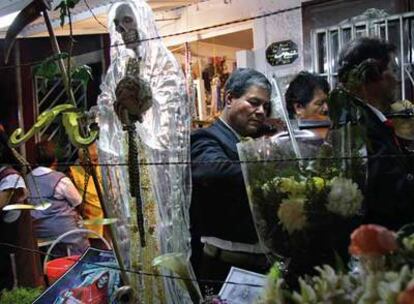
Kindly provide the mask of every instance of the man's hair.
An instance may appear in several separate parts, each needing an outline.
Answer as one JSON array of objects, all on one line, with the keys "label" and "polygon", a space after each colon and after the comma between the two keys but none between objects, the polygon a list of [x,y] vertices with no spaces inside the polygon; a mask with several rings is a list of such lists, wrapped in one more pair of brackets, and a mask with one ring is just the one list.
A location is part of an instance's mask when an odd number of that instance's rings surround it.
[{"label": "man's hair", "polygon": [[247,68],[239,68],[234,71],[230,76],[226,82],[224,89],[226,94],[229,93],[235,98],[239,98],[246,93],[249,88],[254,85],[262,88],[266,90],[270,96],[272,89],[272,87],[268,79],[261,73],[253,69]]},{"label": "man's hair", "polygon": [[285,101],[289,116],[292,120],[296,114],[294,104],[299,104],[305,107],[313,98],[316,89],[321,89],[324,93],[328,94],[330,89],[329,83],[323,77],[304,71],[302,71],[294,77],[294,78],[290,83],[288,88],[285,94]]},{"label": "man's hair", "polygon": [[370,74],[370,76],[361,78],[362,81],[375,80],[375,77],[379,77],[385,69],[386,70],[391,59],[390,54],[396,51],[396,47],[392,44],[382,40],[375,38],[362,37],[351,41],[342,49],[339,55],[338,62],[339,67],[338,70],[338,78],[341,83],[346,84],[349,80],[349,73],[366,61],[367,66],[371,65],[368,71],[361,71],[360,73]]},{"label": "man's hair", "polygon": [[50,167],[56,160],[57,159],[55,155],[56,151],[56,147],[54,143],[53,142],[44,140],[36,144],[35,149],[35,160],[38,166],[43,166]]}]

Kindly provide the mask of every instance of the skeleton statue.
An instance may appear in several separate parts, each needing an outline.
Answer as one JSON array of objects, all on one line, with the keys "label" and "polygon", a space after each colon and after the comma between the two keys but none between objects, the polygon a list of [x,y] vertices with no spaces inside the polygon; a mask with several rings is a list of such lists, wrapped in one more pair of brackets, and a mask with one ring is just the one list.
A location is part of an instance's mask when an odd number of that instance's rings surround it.
[{"label": "skeleton statue", "polygon": [[[113,216],[118,218],[116,236],[120,244],[120,251],[127,268],[147,273],[177,275],[162,267],[157,268],[153,266],[155,257],[161,267],[165,259],[170,269],[194,279],[189,262],[190,241],[188,212],[190,199],[189,144],[190,120],[189,105],[185,95],[184,77],[174,57],[163,44],[160,39],[149,39],[159,37],[152,13],[145,0],[128,0],[112,5],[108,16],[111,41],[111,63],[101,87],[102,92],[98,99],[97,116],[100,129],[98,145],[106,203]],[[130,274],[130,281],[132,286],[138,294],[140,303],[183,303],[192,302],[181,280],[162,279],[158,276]],[[129,176],[134,173],[123,164],[128,163],[128,141],[134,140],[122,129],[126,125],[132,126],[137,135],[135,139],[139,157],[140,198],[142,202],[145,234],[145,248],[138,233],[139,224],[136,217],[139,207],[131,197],[130,192]]]}]

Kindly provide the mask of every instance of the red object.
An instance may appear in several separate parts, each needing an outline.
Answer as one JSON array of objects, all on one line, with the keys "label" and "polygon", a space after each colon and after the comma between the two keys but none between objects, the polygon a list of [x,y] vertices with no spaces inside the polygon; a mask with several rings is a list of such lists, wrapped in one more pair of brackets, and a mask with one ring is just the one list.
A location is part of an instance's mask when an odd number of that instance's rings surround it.
[{"label": "red object", "polygon": [[50,284],[52,284],[57,280],[64,274],[66,273],[68,269],[72,267],[78,260],[80,257],[80,255],[73,255],[75,256],[71,256],[59,258],[47,262],[46,267],[46,275]]},{"label": "red object", "polygon": [[351,235],[351,243],[349,247],[349,251],[352,255],[357,256],[379,256],[387,254],[392,252],[398,249],[398,246],[395,233],[391,231],[384,227],[378,225],[372,224],[362,225],[359,228],[355,229]]},{"label": "red object", "polygon": [[82,286],[67,290],[63,292],[59,299],[64,301],[59,303],[72,303],[95,304],[104,304],[109,303],[108,292],[108,288],[109,276],[108,272],[105,272],[90,285]]}]

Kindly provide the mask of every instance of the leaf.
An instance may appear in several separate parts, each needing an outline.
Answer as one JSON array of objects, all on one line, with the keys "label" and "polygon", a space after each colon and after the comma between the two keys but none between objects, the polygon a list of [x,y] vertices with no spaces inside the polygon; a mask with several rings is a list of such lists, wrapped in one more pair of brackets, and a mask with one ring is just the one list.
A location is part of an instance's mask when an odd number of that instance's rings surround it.
[{"label": "leaf", "polygon": [[72,70],[72,79],[80,81],[85,88],[86,88],[90,80],[93,78],[92,73],[91,67],[90,67],[87,65],[82,65]]},{"label": "leaf", "polygon": [[183,255],[178,253],[169,253],[157,257],[153,259],[152,266],[167,269],[173,272],[176,276],[187,279],[183,280],[179,280],[180,284],[187,290],[190,296],[194,303],[199,303],[201,298],[201,294],[198,285],[194,284],[194,282],[190,280],[191,276],[187,266],[188,263]]},{"label": "leaf", "polygon": [[72,9],[78,4],[80,0],[63,0],[58,4],[60,5],[56,6],[55,10],[60,10],[60,26],[63,27],[65,20],[66,17],[69,17],[70,11]]},{"label": "leaf", "polygon": [[68,55],[67,53],[60,53],[58,54],[54,55],[45,59],[42,63],[36,66],[35,71],[35,75],[41,77],[45,78],[46,80],[50,80],[54,78],[61,73],[56,61],[61,59],[65,59],[69,56]]},{"label": "leaf", "polygon": [[62,1],[55,9],[56,10],[60,9],[60,26],[63,27],[65,20],[65,18],[68,14],[68,10],[67,6],[66,1]]},{"label": "leaf", "polygon": [[81,1],[79,0],[68,0],[66,1],[67,3],[67,7],[71,9],[72,9]]}]

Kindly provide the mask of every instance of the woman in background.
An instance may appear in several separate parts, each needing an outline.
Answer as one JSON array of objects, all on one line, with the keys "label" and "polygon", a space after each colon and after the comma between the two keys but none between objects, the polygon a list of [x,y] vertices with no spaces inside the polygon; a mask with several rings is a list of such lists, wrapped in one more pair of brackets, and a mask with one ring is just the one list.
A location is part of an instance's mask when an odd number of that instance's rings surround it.
[{"label": "woman in background", "polygon": [[[14,210],[14,211],[0,211],[0,243],[4,243],[0,245],[0,291],[5,288],[8,289],[19,286],[28,287],[35,287],[44,285],[40,255],[34,252],[38,249],[34,234],[30,212]],[[4,128],[0,123],[0,210],[7,205],[15,203],[26,203],[27,193],[25,183],[20,173],[15,169],[17,166],[17,161],[8,145],[8,139]],[[16,270],[12,268],[13,263],[11,257],[14,253]]]},{"label": "woman in background", "polygon": [[[29,198],[34,205],[38,205],[44,203],[51,203],[50,207],[44,210],[35,210],[31,213],[35,223],[36,236],[43,239],[56,238],[65,233],[78,228],[83,228],[80,224],[81,217],[76,209],[81,207],[82,199],[78,191],[70,179],[63,173],[56,171],[57,165],[57,159],[55,155],[55,145],[49,141],[42,141],[36,144],[35,151],[35,158],[38,166],[27,176],[27,185],[30,193]],[[71,254],[81,254],[86,250],[89,245],[86,234],[78,233],[70,235],[62,240],[56,247],[55,254],[62,255],[66,255],[68,247]]]}]

